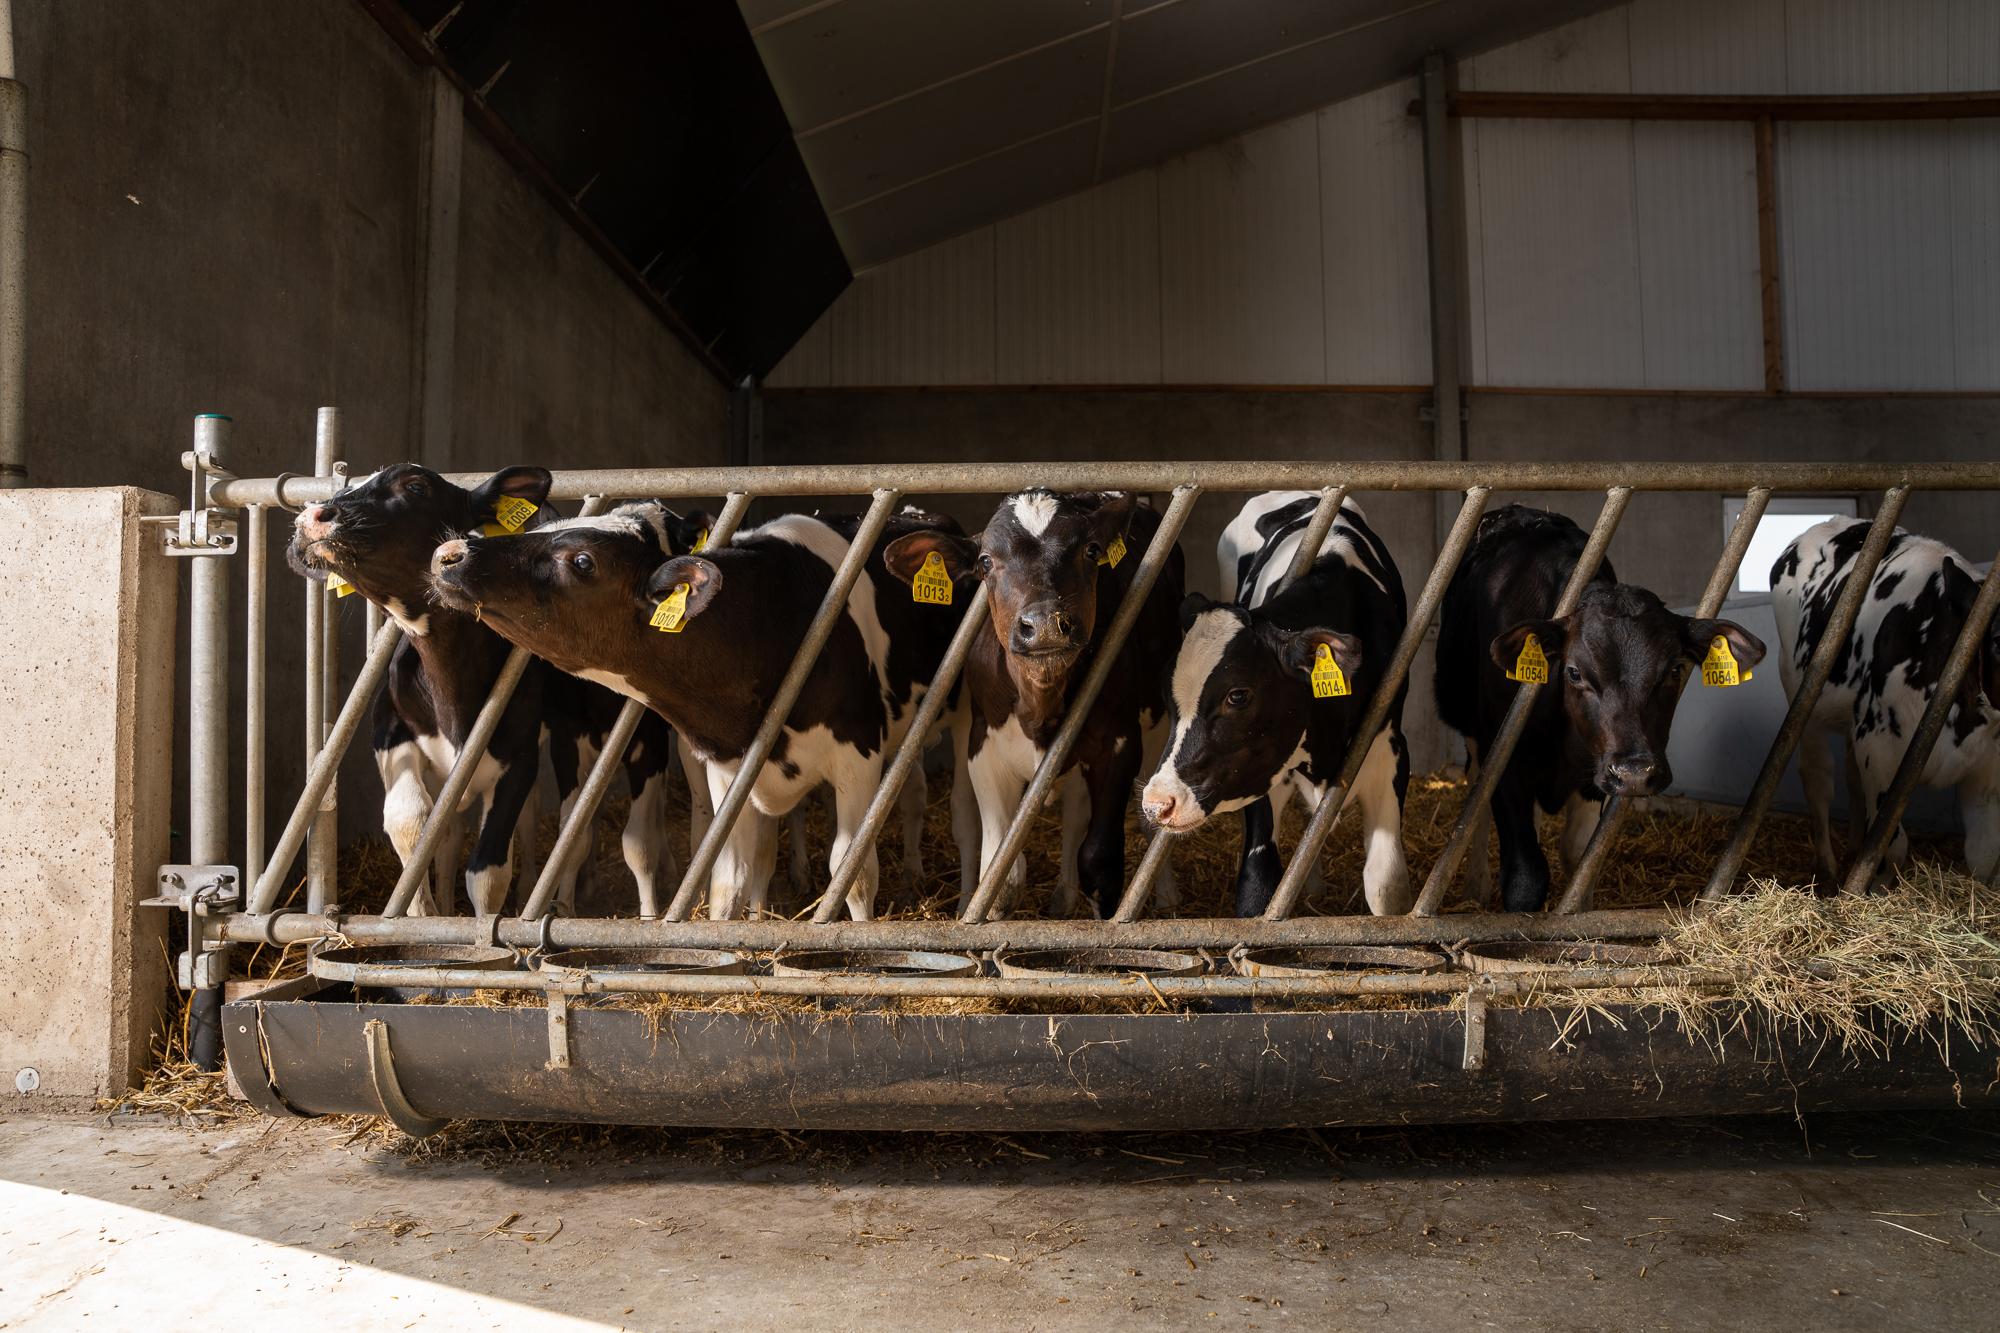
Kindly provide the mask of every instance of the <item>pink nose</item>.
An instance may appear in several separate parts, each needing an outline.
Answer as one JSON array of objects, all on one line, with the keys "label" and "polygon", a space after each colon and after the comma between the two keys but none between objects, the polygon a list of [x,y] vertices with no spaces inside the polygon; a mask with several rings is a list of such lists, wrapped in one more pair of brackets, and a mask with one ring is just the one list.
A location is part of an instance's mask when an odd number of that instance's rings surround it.
[{"label": "pink nose", "polygon": [[432,561],[432,573],[440,573],[461,563],[467,554],[467,543],[462,539],[454,539],[435,548]]},{"label": "pink nose", "polygon": [[1147,817],[1156,823],[1164,824],[1170,822],[1176,810],[1177,800],[1172,795],[1148,799],[1142,802],[1143,811]]},{"label": "pink nose", "polygon": [[297,524],[298,530],[310,540],[319,540],[331,534],[334,525],[325,517],[325,509],[323,505],[316,503],[306,507],[301,511]]}]

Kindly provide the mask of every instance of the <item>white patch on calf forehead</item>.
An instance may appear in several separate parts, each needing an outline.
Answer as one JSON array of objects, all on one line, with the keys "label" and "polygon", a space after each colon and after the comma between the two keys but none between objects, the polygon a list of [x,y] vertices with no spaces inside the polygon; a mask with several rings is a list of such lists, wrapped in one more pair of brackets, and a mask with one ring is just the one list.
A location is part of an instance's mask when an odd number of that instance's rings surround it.
[{"label": "white patch on calf forehead", "polygon": [[632,504],[618,507],[600,515],[557,519],[542,525],[537,531],[546,532],[569,530],[596,531],[616,533],[653,540],[657,532],[660,543],[664,546],[663,522],[658,506],[650,504]]},{"label": "white patch on calf forehead", "polygon": [[1029,535],[1040,538],[1056,515],[1059,507],[1056,497],[1048,492],[1026,492],[1013,497],[1011,505],[1016,521]]},{"label": "white patch on calf forehead", "polygon": [[1202,690],[1207,680],[1216,670],[1227,647],[1244,628],[1244,623],[1228,611],[1212,610],[1201,614],[1185,636],[1174,666],[1172,689],[1178,724],[1177,732],[1183,731],[1197,711]]}]

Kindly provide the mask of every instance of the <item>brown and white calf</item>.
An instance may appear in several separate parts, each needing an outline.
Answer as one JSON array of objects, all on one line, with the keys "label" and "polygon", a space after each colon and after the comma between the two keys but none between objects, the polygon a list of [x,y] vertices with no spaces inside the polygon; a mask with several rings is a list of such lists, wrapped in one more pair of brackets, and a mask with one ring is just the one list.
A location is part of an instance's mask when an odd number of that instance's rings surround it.
[{"label": "brown and white calf", "polygon": [[[1535,809],[1567,812],[1563,852],[1573,867],[1587,843],[1605,796],[1653,796],[1672,782],[1666,746],[1687,669],[1703,662],[1721,638],[1742,672],[1764,657],[1763,642],[1732,621],[1691,619],[1670,611],[1650,590],[1618,583],[1609,560],[1602,563],[1573,614],[1549,619],[1588,540],[1575,522],[1558,514],[1514,504],[1487,515],[1445,594],[1437,648],[1435,690],[1441,719],[1464,736],[1475,760],[1488,750],[1523,678],[1545,677],[1516,748],[1494,789],[1491,816],[1500,840],[1502,906],[1509,911],[1533,911],[1544,906],[1550,883],[1549,867],[1536,835]],[[1468,882],[1474,898],[1484,897],[1485,843],[1483,828],[1471,848]]]},{"label": "brown and white calf", "polygon": [[[724,796],[858,527],[852,517],[792,514],[777,518],[698,555],[672,555],[668,511],[656,502],[628,504],[596,518],[564,520],[515,535],[466,537],[439,545],[431,559],[432,584],[446,605],[475,609],[498,633],[564,669],[642,702],[673,725],[705,766],[713,799]],[[956,626],[956,616],[917,604],[881,567],[878,543],[780,733],[710,879],[710,915],[762,912],[776,855],[776,821],[823,782],[835,791],[834,864],[842,860],[881,777],[886,750],[900,743]],[[847,903],[856,919],[872,917],[880,870],[871,846]],[[930,516],[905,514],[892,518],[883,540],[950,523]],[[905,805],[905,850],[915,855],[922,830]]]},{"label": "brown and white calf", "polygon": [[[417,463],[403,463],[379,471],[298,514],[288,555],[294,568],[309,578],[339,577],[381,608],[406,632],[374,709],[374,753],[384,783],[384,829],[405,862],[511,646],[467,610],[437,605],[429,590],[429,557],[440,541],[507,520],[529,528],[547,521],[548,472],[530,467],[505,468],[469,492]],[[601,746],[620,705],[610,692],[534,661],[524,674],[464,795],[460,811],[480,811],[466,878],[468,896],[479,915],[497,915],[506,906],[517,829],[524,843],[524,880],[533,875],[534,789],[546,739],[565,815],[571,806],[580,770]],[[659,886],[674,873],[666,828],[667,765],[673,752],[673,735],[663,723],[649,718],[636,734],[624,760],[632,798],[622,842],[645,916],[660,913]],[[455,821],[411,910],[448,910],[459,847]],[[573,911],[577,869],[570,868],[559,882],[558,903]],[[698,516],[678,523],[673,539],[686,545],[705,522]]]},{"label": "brown and white calf", "polygon": [[[976,639],[965,668],[969,713],[963,730],[968,769],[982,827],[977,876],[963,856],[962,894],[969,893],[996,854],[1027,786],[1057,732],[1161,519],[1130,494],[1111,492],[1058,493],[1033,488],[1004,499],[977,540],[942,532],[911,533],[888,546],[886,564],[904,583],[913,583],[934,555],[955,584],[978,578],[989,584],[990,632]],[[1160,731],[1166,710],[1164,679],[1180,638],[1177,611],[1184,583],[1182,555],[1175,545],[1083,726],[1065,772],[1080,772],[1089,807],[1087,827],[1067,808],[1063,868],[1054,909],[1065,914],[1075,884],[1093,910],[1108,917],[1117,903],[1123,884],[1125,811],[1144,763],[1148,733]],[[1026,877],[1019,860],[1010,873],[1017,887]],[[1082,826],[1080,843],[1069,831]]]}]

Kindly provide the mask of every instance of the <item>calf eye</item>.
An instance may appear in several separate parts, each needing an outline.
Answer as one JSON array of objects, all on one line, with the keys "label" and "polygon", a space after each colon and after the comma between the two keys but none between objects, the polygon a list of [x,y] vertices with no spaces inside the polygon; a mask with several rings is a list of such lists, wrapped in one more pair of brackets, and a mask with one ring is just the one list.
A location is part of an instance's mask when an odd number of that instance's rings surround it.
[{"label": "calf eye", "polygon": [[1089,542],[1084,549],[1084,553],[1088,561],[1094,563],[1100,560],[1104,554],[1103,549],[1100,545],[1094,542]]},{"label": "calf eye", "polygon": [[1226,697],[1226,702],[1230,707],[1240,709],[1246,707],[1250,701],[1250,691],[1246,688],[1238,687],[1229,691]]},{"label": "calf eye", "polygon": [[575,552],[570,557],[570,562],[575,572],[586,576],[594,573],[594,559],[586,552]]},{"label": "calf eye", "polygon": [[421,497],[427,495],[428,491],[427,484],[420,478],[413,477],[405,481],[403,488],[406,494]]},{"label": "calf eye", "polygon": [[1572,684],[1581,685],[1583,681],[1582,672],[1574,665],[1566,665],[1565,670],[1565,678]]},{"label": "calf eye", "polygon": [[983,574],[990,574],[994,567],[994,561],[990,555],[983,553],[978,556],[978,567]]}]

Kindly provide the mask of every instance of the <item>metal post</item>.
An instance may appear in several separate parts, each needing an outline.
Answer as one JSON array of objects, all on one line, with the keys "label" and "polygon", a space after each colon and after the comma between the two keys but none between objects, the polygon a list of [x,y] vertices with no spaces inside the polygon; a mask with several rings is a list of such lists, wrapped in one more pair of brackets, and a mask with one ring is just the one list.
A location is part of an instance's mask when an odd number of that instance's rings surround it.
[{"label": "metal post", "polygon": [[1784,720],[1745,803],[1732,837],[1720,856],[1701,897],[1714,900],[1732,890],[1753,839],[1802,736],[1836,660],[1846,649],[1846,643],[1876,570],[1886,552],[1910,490],[1906,484],[1888,489],[1817,647],[1796,690]]},{"label": "metal post", "polygon": [[[1426,882],[1414,910],[1421,915],[1435,915],[1471,840],[1471,830],[1479,824],[1478,813],[1486,806],[1526,726],[1528,714],[1542,686],[1524,682],[1518,685],[1508,712],[1491,745],[1480,757],[1480,770],[1443,849]],[[1589,538],[1551,617],[1560,619],[1572,613],[1598,569],[1632,492],[1628,486],[1611,487]]]},{"label": "metal post", "polygon": [[[1720,612],[1772,494],[1768,487],[1753,487],[1749,492],[1696,609],[1696,618],[1712,618]],[[1571,869],[1570,883],[1554,910],[1561,915],[1584,910],[1595,882],[1631,806],[1622,798],[1613,794],[1601,807],[1598,823],[1577,865]],[[1683,691],[1690,676],[1684,674],[1680,685]]]},{"label": "metal post", "polygon": [[255,884],[263,872],[265,842],[265,733],[267,717],[266,683],[267,579],[267,506],[253,505],[247,511],[245,738],[245,847],[243,868],[245,883]]},{"label": "metal post", "polygon": [[1334,785],[1325,793],[1303,832],[1263,918],[1282,922],[1297,908],[1308,875],[1341,812],[1367,754],[1386,721],[1396,693],[1403,684],[1451,580],[1474,539],[1490,493],[1486,487],[1469,488],[1423,587],[1386,672],[1375,688],[1355,739],[1351,742]]},{"label": "metal post", "polygon": [[14,79],[11,58],[0,71],[0,490],[27,485],[26,446],[26,255],[29,157],[27,140],[28,100],[26,87]]},{"label": "metal post", "polygon": [[[1267,602],[1285,591],[1312,567],[1339,513],[1347,492],[1344,484],[1321,489],[1319,500],[1286,573],[1274,587]],[[1163,828],[1155,832],[1113,916],[1114,922],[1129,923],[1143,915],[1151,894],[1154,879],[1167,858],[1171,841],[1176,835]]]},{"label": "metal post", "polygon": [[[223,865],[229,861],[228,834],[229,568],[218,555],[193,558],[190,573],[189,796],[189,859],[195,865]],[[220,1062],[220,1013],[222,984],[227,971],[228,946],[213,947],[202,936],[202,917],[190,910],[188,955],[190,988],[189,1057],[199,1068],[213,1070]],[[220,467],[229,442],[230,419],[210,414],[196,417],[191,468],[194,480],[191,504],[198,514],[208,507],[206,473]]]},{"label": "metal post", "polygon": [[860,826],[820,900],[812,919],[818,925],[832,921],[911,771],[920,758],[928,733],[942,712],[977,636],[985,629],[988,618],[989,585],[982,581],[977,587],[904,738],[871,799]]},{"label": "metal post", "polygon": [[[581,851],[596,812],[621,763],[646,706],[637,700],[627,699],[576,798],[569,815],[561,828],[521,914],[524,919],[535,920],[548,913],[564,869]],[[752,498],[745,492],[731,492],[726,498],[723,510],[709,531],[708,548],[725,546],[733,537]]]},{"label": "metal post", "polygon": [[1896,830],[1966,676],[1981,651],[1985,634],[2000,601],[2000,554],[1996,557],[1983,579],[1940,678],[1889,785],[1877,803],[1877,808],[1843,886],[1850,895],[1866,892],[1893,839]]},{"label": "metal post", "polygon": [[[1462,353],[1460,264],[1464,245],[1459,171],[1452,156],[1452,121],[1449,115],[1450,65],[1444,52],[1432,52],[1425,57],[1420,75],[1427,263],[1432,368],[1433,458],[1457,463],[1465,459],[1461,358]],[[1433,508],[1433,539],[1442,547],[1447,521],[1446,500],[1440,493]]]},{"label": "metal post", "polygon": [[[307,581],[305,588],[307,603],[307,763],[325,744],[327,719],[335,712],[338,682],[338,619],[334,594],[324,583]],[[307,909],[316,913],[327,911],[337,902],[338,813],[338,773],[328,785],[309,835],[307,855]],[[339,409],[322,405],[316,415],[314,465],[315,476],[335,477],[339,459]]]},{"label": "metal post", "polygon": [[850,591],[864,572],[874,546],[902,495],[901,489],[883,488],[873,492],[873,499],[753,739],[741,759],[738,770],[690,864],[668,912],[668,920],[685,921],[706,884],[722,848],[776,740],[839,617],[845,614]]},{"label": "metal post", "polygon": [[980,922],[1005,905],[1004,887],[1009,869],[1022,850],[1030,824],[1065,769],[1069,755],[1122,648],[1173,549],[1202,487],[1184,484],[1176,489],[1114,618],[1093,651],[1093,659],[1083,682],[1072,698],[1063,723],[1029,783],[1001,845],[986,870],[961,919],[968,923]]},{"label": "metal post", "polygon": [[308,829],[317,814],[324,795],[384,676],[403,635],[400,627],[391,622],[382,627],[371,642],[369,654],[322,747],[309,766],[303,790],[257,883],[248,910],[257,914],[271,912],[283,883],[282,878],[304,843]]}]

